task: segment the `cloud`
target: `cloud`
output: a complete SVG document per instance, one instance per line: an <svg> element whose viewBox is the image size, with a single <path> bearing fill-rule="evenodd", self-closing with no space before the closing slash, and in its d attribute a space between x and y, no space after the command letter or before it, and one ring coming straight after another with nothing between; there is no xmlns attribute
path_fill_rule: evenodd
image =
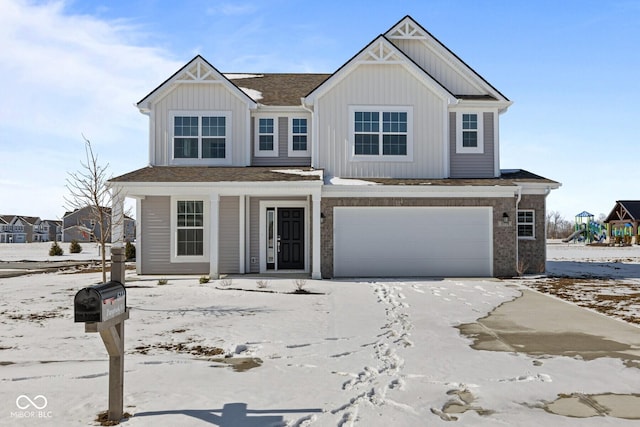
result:
<svg viewBox="0 0 640 427"><path fill-rule="evenodd" d="M101 158L116 175L146 164L148 150L148 122L133 105L183 64L171 58L169 53L142 43L147 37L139 27L122 20L105 21L88 15L71 14L62 1L38 3L21 0L0 0L0 96L0 152L10 154L0 160L0 182L21 182L22 186L3 187L3 200L0 206L0 214L20 209L21 214L45 216L44 212L35 211L25 212L23 206L34 209L43 207L37 201L49 199L51 193L64 194L64 171L78 170L83 153L82 133L92 140ZM24 188L30 188L30 194L24 194ZM51 218L56 214L46 212Z"/></svg>
<svg viewBox="0 0 640 427"><path fill-rule="evenodd" d="M255 5L249 4L225 3L218 7L214 7L207 9L207 15L214 15L219 13L228 16L248 15L254 13L259 9Z"/></svg>

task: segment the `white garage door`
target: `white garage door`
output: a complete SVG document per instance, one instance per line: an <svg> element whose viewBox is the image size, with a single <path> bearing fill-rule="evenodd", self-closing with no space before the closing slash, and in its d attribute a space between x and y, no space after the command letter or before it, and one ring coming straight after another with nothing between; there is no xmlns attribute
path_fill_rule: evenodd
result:
<svg viewBox="0 0 640 427"><path fill-rule="evenodd" d="M474 276L483 277L492 275L492 209L488 207L335 207L334 212L334 277L415 277L426 276L465 277Z"/></svg>

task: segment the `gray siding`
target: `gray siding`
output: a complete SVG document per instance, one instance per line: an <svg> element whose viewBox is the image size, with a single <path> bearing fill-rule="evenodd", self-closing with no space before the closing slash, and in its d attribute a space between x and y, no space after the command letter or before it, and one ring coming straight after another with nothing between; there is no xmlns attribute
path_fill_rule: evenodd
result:
<svg viewBox="0 0 640 427"><path fill-rule="evenodd" d="M255 157L255 141L256 135L255 131L256 121L256 117L251 117L251 140L252 166L309 166L311 163L311 157L289 157L288 151L289 122L288 117L277 117L278 123L278 134L277 138L278 150L278 157ZM308 144L311 144L311 132L308 133Z"/></svg>
<svg viewBox="0 0 640 427"><path fill-rule="evenodd" d="M142 246L141 267L141 274L209 274L209 263L170 263L170 235L171 231L170 204L170 197L156 196L149 196L142 200L141 207Z"/></svg>
<svg viewBox="0 0 640 427"><path fill-rule="evenodd" d="M219 273L236 274L240 272L239 265L240 261L239 226L240 228L239 207L239 197L234 196L220 197L219 210Z"/></svg>
<svg viewBox="0 0 640 427"><path fill-rule="evenodd" d="M451 178L489 178L495 176L494 159L495 134L494 129L494 113L488 112L483 113L483 127L484 153L478 154L463 153L463 154L456 153L456 112L449 112L449 121L450 175Z"/></svg>

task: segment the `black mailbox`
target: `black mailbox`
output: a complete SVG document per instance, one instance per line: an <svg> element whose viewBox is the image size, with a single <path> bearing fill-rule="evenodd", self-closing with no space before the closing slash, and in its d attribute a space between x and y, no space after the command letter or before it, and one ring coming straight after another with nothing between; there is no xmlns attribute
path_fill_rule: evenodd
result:
<svg viewBox="0 0 640 427"><path fill-rule="evenodd" d="M126 290L122 283L115 281L108 282L91 286L80 290L75 296L74 302L75 322L104 322L125 313L126 309Z"/></svg>

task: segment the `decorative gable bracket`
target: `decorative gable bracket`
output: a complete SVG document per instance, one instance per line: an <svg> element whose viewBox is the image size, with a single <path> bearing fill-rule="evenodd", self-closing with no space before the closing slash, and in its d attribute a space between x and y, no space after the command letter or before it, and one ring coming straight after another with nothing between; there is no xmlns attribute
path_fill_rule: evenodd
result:
<svg viewBox="0 0 640 427"><path fill-rule="evenodd" d="M195 62L191 67L184 71L185 72L177 77L176 82L185 82L192 83L197 82L218 83L222 82L214 75L213 70L205 65L201 62Z"/></svg>
<svg viewBox="0 0 640 427"><path fill-rule="evenodd" d="M382 37L378 41L373 43L363 52L359 62L372 63L399 63L404 59L395 52Z"/></svg>
<svg viewBox="0 0 640 427"><path fill-rule="evenodd" d="M427 39L427 34L417 25L409 18L405 18L404 22L402 22L398 25L391 31L387 35L388 38L393 39Z"/></svg>

